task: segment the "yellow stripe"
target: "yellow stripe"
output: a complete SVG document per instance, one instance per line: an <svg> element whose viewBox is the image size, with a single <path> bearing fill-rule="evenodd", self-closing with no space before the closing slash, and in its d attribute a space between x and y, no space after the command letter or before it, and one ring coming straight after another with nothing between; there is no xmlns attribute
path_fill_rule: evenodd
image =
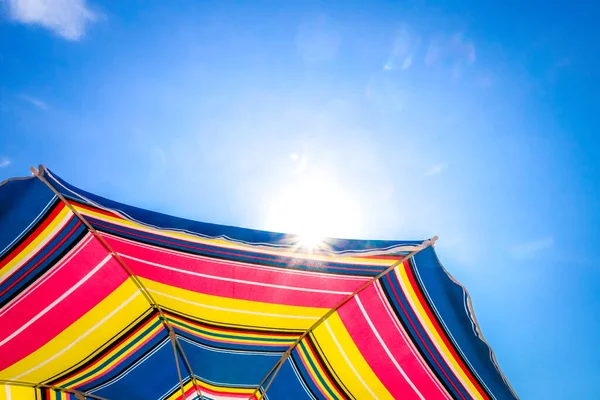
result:
<svg viewBox="0 0 600 400"><path fill-rule="evenodd" d="M6 385L0 384L0 400L36 400L35 389L28 387L19 386L13 385Z"/></svg>
<svg viewBox="0 0 600 400"><path fill-rule="evenodd" d="M444 358L455 374L471 395L477 399L483 399L480 393L457 362L435 328L419 300L408 278L404 265L395 269L395 272L400 279L404 292L405 292L413 310L420 320L422 325L427 332L430 338Z"/></svg>
<svg viewBox="0 0 600 400"><path fill-rule="evenodd" d="M176 326L182 330L188 332L196 336L211 340L222 342L230 343L251 344L257 344L266 345L264 342L268 340L255 340L238 338L226 338L215 335L204 334L204 333L193 330L186 327ZM268 342L274 345L281 346L289 345L294 343L295 339L291 339L287 341L273 342Z"/></svg>
<svg viewBox="0 0 600 400"><path fill-rule="evenodd" d="M254 392L253 388L248 389L246 388L224 387L215 386L211 384L195 379L196 383L200 390L207 389L219 393L231 393L240 394L248 396ZM165 400L175 400L181 398L181 390L179 386L178 386L176 391L170 396ZM186 393L193 388L193 384L191 380L184 385L184 390Z"/></svg>
<svg viewBox="0 0 600 400"><path fill-rule="evenodd" d="M87 374L92 370L96 368L97 365L102 365L103 361L111 357L130 344L135 341L139 340L142 335L141 342L147 337L149 337L161 330L164 329L162 324L159 324L149 331L143 331L131 337L127 340L105 355L92 367L87 368L76 375L70 376L67 382L62 381L58 383L62 386L69 387L71 383L75 381L80 377ZM81 381L78 381L75 385L80 386L95 379L100 375L120 362L128 357L138 349L134 346L106 365L105 365L99 370L95 371L94 374ZM158 315L147 323L149 326L158 320Z"/></svg>
<svg viewBox="0 0 600 400"><path fill-rule="evenodd" d="M254 388L249 389L245 388L225 387L223 387L215 386L209 383L197 380L196 380L200 388L207 388L210 390L221 393L226 392L237 393L242 394L246 394L250 395L254 392Z"/></svg>
<svg viewBox="0 0 600 400"><path fill-rule="evenodd" d="M372 399L374 394L380 399L393 399L393 397L386 388L373 371L356 346L352 338L346 329L338 314L334 313L322 324L317 327L313 332L314 337L318 342L320 346L326 353L327 360L338 377L346 388L358 399ZM344 355L339 349L338 344L343 349ZM360 378L365 383L361 383ZM347 360L352 364L350 365Z"/></svg>
<svg viewBox="0 0 600 400"><path fill-rule="evenodd" d="M111 216L102 213L76 206L75 207L80 213L101 220L109 222L113 224L146 232L183 240L200 244L216 246L236 250L248 251L282 257L301 258L309 260L328 262L337 261L352 264L374 266L389 266L393 261L388 259L366 258L362 257L339 255L332 256L303 253L298 248L291 252L289 247L284 247L271 250L253 245L245 245L236 243L222 238L210 239L171 230L162 230L143 225L129 220Z"/></svg>
<svg viewBox="0 0 600 400"><path fill-rule="evenodd" d="M245 332L239 332L235 331L231 332L227 331L223 331L207 326L199 326L172 316L167 317L172 323L176 325L182 329L188 329L191 331L197 332L200 331L212 336L215 335L225 334L242 335L247 338L250 339L254 338L258 340L269 339L273 336L267 333ZM294 342L295 338L291 337L290 336L290 341ZM190 328L190 326L196 328L194 329Z"/></svg>
<svg viewBox="0 0 600 400"><path fill-rule="evenodd" d="M0 270L0 280L11 271L11 269L23 260L30 258L37 252L38 247L42 246L55 235L56 231L64 225L72 215L71 211L65 206L54 219L53 221L49 223L43 231L38 235L19 253Z"/></svg>
<svg viewBox="0 0 600 400"><path fill-rule="evenodd" d="M323 308L316 308L282 305L226 298L198 293L141 278L143 285L150 290L154 298L160 305L192 316L196 318L213 322L252 327L260 327L289 330L305 330L320 318L328 310Z"/></svg>
<svg viewBox="0 0 600 400"><path fill-rule="evenodd" d="M197 336L199 336L220 341L242 343L257 344L261 344L267 341L277 345L280 345L288 343L290 344L294 342L296 338L294 337L282 337L278 342L271 342L272 336L265 334L257 334L245 332L236 332L220 331L213 329L192 325L195 329L190 328L188 324L183 324L175 321L171 318L168 318L173 325L180 329L191 333ZM231 338L223 337L220 335L234 335L237 337Z"/></svg>
<svg viewBox="0 0 600 400"><path fill-rule="evenodd" d="M182 398L181 389L179 384L178 384L176 389L173 394L166 398L164 399L167 400L178 400ZM187 394L187 392L193 386L191 381L184 384L184 390Z"/></svg>
<svg viewBox="0 0 600 400"><path fill-rule="evenodd" d="M92 327L105 318L126 300L136 293L139 293L137 287L128 279L95 307L42 347L23 359L0 372L0 379L9 379L37 382L43 381L63 371L65 367L76 364L95 351L125 327L148 309L148 304L142 295L135 296L130 302L81 340L76 341ZM71 347L55 358L57 354L69 346ZM40 367L22 376L22 374L39 366ZM46 362L53 357L55 357L52 361Z"/></svg>

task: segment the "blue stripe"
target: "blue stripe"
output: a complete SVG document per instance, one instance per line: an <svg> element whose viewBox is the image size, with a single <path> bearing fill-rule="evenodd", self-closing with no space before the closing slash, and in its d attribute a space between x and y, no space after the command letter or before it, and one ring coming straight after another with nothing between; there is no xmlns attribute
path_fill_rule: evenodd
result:
<svg viewBox="0 0 600 400"><path fill-rule="evenodd" d="M187 253L225 260L264 265L282 268L333 273L338 274L357 276L375 276L383 271L385 267L370 265L357 265L334 262L327 263L312 261L308 263L304 259L257 253L244 250L228 249L216 246L201 244L141 231L131 228L113 224L106 221L86 216L91 225L97 230L143 243Z"/></svg>
<svg viewBox="0 0 600 400"><path fill-rule="evenodd" d="M180 338L179 341L187 358L192 366L194 374L209 382L214 382L221 386L253 388L257 387L264 377L280 358L283 353L268 353L268 354L249 352L236 352L212 349L190 341L185 339Z"/></svg>
<svg viewBox="0 0 600 400"><path fill-rule="evenodd" d="M286 351L289 346L290 339L281 339L287 341L288 343L279 345L269 346L258 344L240 344L216 341L195 335L181 329L174 323L171 323L176 333L180 336L185 337L192 341L203 344L203 345L217 349L221 349L242 351L268 352L281 354ZM231 335L220 335L220 336L238 339L239 337ZM273 339L268 342L274 343Z"/></svg>
<svg viewBox="0 0 600 400"><path fill-rule="evenodd" d="M317 384L313 379L309 372L303 363L299 348L295 348L291 355L294 362L304 381L314 394L319 397L321 395L321 391ZM316 375L322 385L332 397L336 398L337 397L330 389L324 378L317 372L317 368L314 361L311 359L306 340L304 340L298 345L308 354L304 359L309 363Z"/></svg>
<svg viewBox="0 0 600 400"><path fill-rule="evenodd" d="M290 357L284 363L275 377L267 392L267 397L273 399L307 399L311 398L311 393L318 395L320 393L315 387L310 378L307 383L303 378L298 378L297 371L298 364L295 362L293 366Z"/></svg>
<svg viewBox="0 0 600 400"><path fill-rule="evenodd" d="M422 288L426 288L425 292L431 303L435 304L434 311L440 320L444 321L446 333L452 341L457 344L465 359L469 362L490 391L498 399L514 399L515 397L490 359L490 349L487 344L478 338L473 330L473 322L465 310L466 293L463 288L452 280L443 269L433 248L427 248L417 254L414 258L416 275Z"/></svg>
<svg viewBox="0 0 600 400"><path fill-rule="evenodd" d="M256 244L267 244L277 246L289 246L297 242L297 236L293 235L220 225L189 220L125 205L90 193L70 185L55 174L51 172L52 176L46 176L62 194L70 197L74 196L74 193L89 199L103 207L120 211L136 221L167 229L183 230L206 237L227 237L233 240ZM395 241L373 240L333 239L327 242L332 251L360 251L380 249L385 249L402 245L418 245L423 241Z"/></svg>
<svg viewBox="0 0 600 400"><path fill-rule="evenodd" d="M163 337L164 343L160 349L156 351L143 362L127 372L122 378L97 391L92 394L110 399L146 400L158 398L165 394L175 391L179 391L179 382L173 350L168 338ZM189 379L189 375L186 370L182 366L181 371L184 379ZM184 365L180 356L178 361L180 366Z"/></svg>
<svg viewBox="0 0 600 400"><path fill-rule="evenodd" d="M470 395L459 381L447 364L427 334L416 315L413 311L408 300L402 291L401 286L395 274L388 272L380 281L390 303L411 337L414 344L420 349L422 354L430 366L436 373L450 393L457 398L463 397L469 399ZM458 389L458 391L452 386L451 381ZM436 364L436 360L440 367ZM450 378L449 380L446 375Z"/></svg>
<svg viewBox="0 0 600 400"><path fill-rule="evenodd" d="M58 232L56 236L45 245L39 252L39 253L22 266L16 271L5 281L0 284L0 293L22 277L24 277L14 286L0 297L0 305L3 305L15 295L24 290L28 285L32 283L35 277L40 273L54 264L63 257L66 251L78 241L81 236L88 230L77 218L73 218ZM31 271L28 270L45 257L49 256ZM52 252L51 251L63 239L67 240ZM74 228L76 229L70 234L68 233Z"/></svg>
<svg viewBox="0 0 600 400"><path fill-rule="evenodd" d="M164 340L164 338L168 336L165 330L155 336L153 339L127 356L127 358L116 368L100 380L97 380L89 383L84 387L96 386L106 381L119 374L131 365L132 361L151 348ZM69 381L69 385L76 386L80 382L84 380L115 360L132 348L136 346L141 338L139 336L138 339L133 341L108 358L84 375L73 381ZM159 325L161 325L161 321L158 318L139 334L142 336L146 334ZM121 340L112 347L119 346L122 340Z"/></svg>
<svg viewBox="0 0 600 400"><path fill-rule="evenodd" d="M0 227L0 257L9 252L14 246L14 242L9 249L8 245L25 232L29 231L28 226L33 225L44 209L54 196L53 192L43 183L38 179L26 179L9 181L0 186Z"/></svg>

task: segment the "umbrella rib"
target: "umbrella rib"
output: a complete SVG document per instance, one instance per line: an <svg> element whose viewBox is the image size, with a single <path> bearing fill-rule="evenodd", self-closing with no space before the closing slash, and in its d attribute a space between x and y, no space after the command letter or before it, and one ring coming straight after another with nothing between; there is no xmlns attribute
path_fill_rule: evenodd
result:
<svg viewBox="0 0 600 400"><path fill-rule="evenodd" d="M188 359L179 341L171 324L165 315L160 305L154 299L150 291L146 288L138 277L125 262L121 256L116 252L112 248L108 243L98 232L64 196L45 178L46 173L53 178L51 174L44 165L40 165L39 170L34 167L30 168L31 172L39 179L50 188L50 189L70 210L86 227L88 230L101 244L126 272L153 309L157 311L162 322L168 332L170 339L177 348L182 356L183 361L190 376L196 392L201 400L205 398L204 397L194 378L195 377Z"/></svg>
<svg viewBox="0 0 600 400"><path fill-rule="evenodd" d="M171 337L171 342L175 359L178 376L180 385L180 387L182 394L182 399L185 399L185 391L182 377L178 358L177 348L175 344L175 340L177 340ZM173 336L174 335L173 331L170 331L168 335ZM193 376L191 378L193 381Z"/></svg>
<svg viewBox="0 0 600 400"><path fill-rule="evenodd" d="M49 385L43 384L39 384L31 382L14 380L4 380L0 379L0 384L17 386L28 387L35 389L42 388L54 390L62 392L71 393L80 398L84 399L86 397L97 400L108 400L106 398L85 392L73 389L66 388L58 386Z"/></svg>
<svg viewBox="0 0 600 400"><path fill-rule="evenodd" d="M366 282L353 292L346 297L332 308L297 338L295 342L291 344L278 361L269 371L248 399L253 399L263 385L267 383L263 392L265 395L275 377L281 368L283 364L289 357L298 344L320 325L340 308L369 286L406 261L427 247L434 245L434 244L439 237L435 236L432 238L424 241L414 250L389 266L377 275ZM259 399L264 396L260 395Z"/></svg>

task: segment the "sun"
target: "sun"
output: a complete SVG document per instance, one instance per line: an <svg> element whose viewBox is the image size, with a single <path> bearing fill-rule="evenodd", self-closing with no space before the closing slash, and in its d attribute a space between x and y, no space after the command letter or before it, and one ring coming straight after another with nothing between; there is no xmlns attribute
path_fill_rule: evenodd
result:
<svg viewBox="0 0 600 400"><path fill-rule="evenodd" d="M360 212L353 198L334 182L323 177L313 177L298 181L283 188L273 196L269 209L266 225L266 230L290 233L298 235L297 247L311 251L316 250L325 246L327 238L346 238L355 237L359 234L360 224Z"/></svg>

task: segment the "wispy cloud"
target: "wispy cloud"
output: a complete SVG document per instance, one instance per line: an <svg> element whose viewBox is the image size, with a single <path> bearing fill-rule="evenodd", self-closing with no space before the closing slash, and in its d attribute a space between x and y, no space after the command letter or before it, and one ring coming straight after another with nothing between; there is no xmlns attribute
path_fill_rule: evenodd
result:
<svg viewBox="0 0 600 400"><path fill-rule="evenodd" d="M416 51L419 45L420 41L419 37L413 33L409 26L403 25L397 32L394 39L394 43L389 56L386 62L383 66L384 70L396 70L400 69L404 70L409 69L413 62L413 55Z"/></svg>
<svg viewBox="0 0 600 400"><path fill-rule="evenodd" d="M449 164L444 163L440 163L440 164L433 165L430 169L426 171L424 175L427 176L432 176L437 175L443 172L447 169L448 165Z"/></svg>
<svg viewBox="0 0 600 400"><path fill-rule="evenodd" d="M21 99L29 103L42 110L48 110L49 108L48 104L45 102L35 97L28 95L24 94L20 96Z"/></svg>
<svg viewBox="0 0 600 400"><path fill-rule="evenodd" d="M85 0L2 0L7 4L10 17L14 20L26 24L39 25L52 31L56 34L66 39L75 41L80 39L85 33L87 25L97 19L97 15L88 8Z"/></svg>
<svg viewBox="0 0 600 400"><path fill-rule="evenodd" d="M554 237L543 237L536 239L532 240L516 245L512 246L509 250L512 255L516 258L530 258L534 257L540 253L551 248L554 244Z"/></svg>
<svg viewBox="0 0 600 400"><path fill-rule="evenodd" d="M9 166L11 164L11 160L5 157L0 157L0 168L3 168Z"/></svg>

